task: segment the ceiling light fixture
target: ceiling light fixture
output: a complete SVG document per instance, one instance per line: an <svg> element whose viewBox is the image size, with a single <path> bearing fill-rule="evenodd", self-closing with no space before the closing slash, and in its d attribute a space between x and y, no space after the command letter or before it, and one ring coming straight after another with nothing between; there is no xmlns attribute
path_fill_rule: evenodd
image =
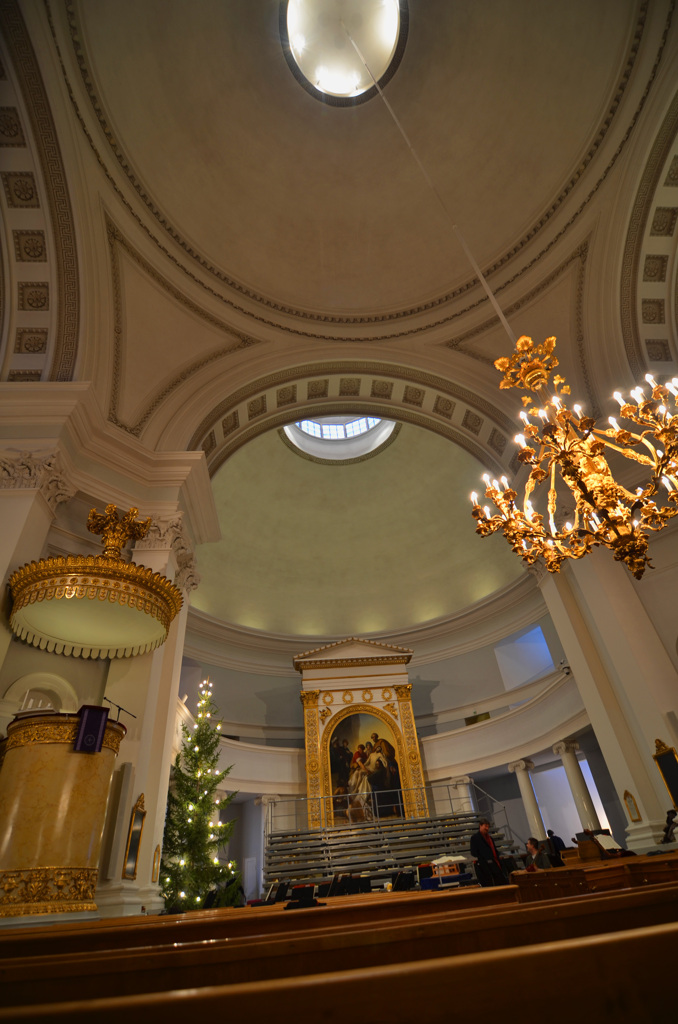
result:
<svg viewBox="0 0 678 1024"><path fill-rule="evenodd" d="M334 105L345 105L363 101L375 95L377 82L384 86L395 70L404 50L407 33L408 10L406 0L283 0L280 9L280 30L283 47L288 64L299 82L316 97Z"/></svg>
<svg viewBox="0 0 678 1024"><path fill-rule="evenodd" d="M650 563L647 534L663 529L678 512L678 414L669 412L669 404L678 405L678 377L661 385L648 373L649 397L642 388L634 389L628 402L616 391L620 419L632 425L628 430L611 416L608 428L602 429L575 404L570 411L562 397L571 393L563 377L555 375L549 391L549 376L557 367L554 337L537 346L528 336L521 336L512 355L496 360L494 366L503 373L500 389L517 387L529 393L523 397L522 432L516 435L519 461L530 468L521 508L517 504L518 495L503 476L499 482L485 475L485 495L499 511L492 515L489 506L480 507L477 494L471 496L477 533L484 537L501 530L515 553L530 565L542 559L548 572L559 572L564 560L581 558L597 546L605 546L639 580ZM615 481L605 454L615 452L649 469L649 481L632 491ZM547 503L537 510L530 499L537 488L548 480ZM557 505L565 496L568 508L559 515ZM538 408L529 392L538 396Z"/></svg>

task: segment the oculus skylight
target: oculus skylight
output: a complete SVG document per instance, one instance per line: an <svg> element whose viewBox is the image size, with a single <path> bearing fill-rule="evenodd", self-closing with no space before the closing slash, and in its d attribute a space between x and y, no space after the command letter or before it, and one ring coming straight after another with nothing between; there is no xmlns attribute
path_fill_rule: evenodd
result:
<svg viewBox="0 0 678 1024"><path fill-rule="evenodd" d="M371 98L376 92L376 81L381 88L392 76L401 58L407 35L407 3L403 0L284 0L281 4L280 28L284 51L290 68L304 87L318 98L336 105L348 105Z"/></svg>
<svg viewBox="0 0 678 1024"><path fill-rule="evenodd" d="M352 461L366 457L374 453L392 439L397 424L393 421L371 416L348 414L335 414L302 420L288 425L283 428L285 436L291 444L309 457L322 461Z"/></svg>

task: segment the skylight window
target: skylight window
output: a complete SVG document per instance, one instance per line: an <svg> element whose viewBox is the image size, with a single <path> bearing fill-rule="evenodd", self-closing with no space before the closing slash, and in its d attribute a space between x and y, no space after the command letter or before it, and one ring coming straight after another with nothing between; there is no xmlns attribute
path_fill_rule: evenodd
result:
<svg viewBox="0 0 678 1024"><path fill-rule="evenodd" d="M288 65L304 87L319 98L337 105L344 105L371 98L376 92L375 82L382 86L388 81L399 63L406 42L408 13L406 0L284 0L281 5L280 32Z"/></svg>
<svg viewBox="0 0 678 1024"><path fill-rule="evenodd" d="M334 422L307 420L300 421L296 424L302 431L310 436L320 438L324 440L341 440L358 436L365 433L378 425L382 421L374 417L362 417L344 422Z"/></svg>
<svg viewBox="0 0 678 1024"><path fill-rule="evenodd" d="M394 438L397 424L393 421L373 416L357 416L353 414L336 414L332 416L318 416L313 419L306 419L288 425L283 428L284 433L290 442L303 453L319 461L354 461L365 457L374 453Z"/></svg>

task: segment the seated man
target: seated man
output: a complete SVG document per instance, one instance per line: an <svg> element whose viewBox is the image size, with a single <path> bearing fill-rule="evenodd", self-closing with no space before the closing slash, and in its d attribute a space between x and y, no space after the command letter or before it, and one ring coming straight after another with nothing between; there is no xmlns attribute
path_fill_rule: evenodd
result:
<svg viewBox="0 0 678 1024"><path fill-rule="evenodd" d="M508 884L508 875L490 834L490 821L483 817L479 822L479 830L471 836L470 847L471 854L474 859L477 879L481 886L495 886Z"/></svg>
<svg viewBox="0 0 678 1024"><path fill-rule="evenodd" d="M530 837L527 841L526 845L527 855L525 859L526 870L531 871L550 869L552 865L548 855L543 847L540 847L539 841L535 837Z"/></svg>

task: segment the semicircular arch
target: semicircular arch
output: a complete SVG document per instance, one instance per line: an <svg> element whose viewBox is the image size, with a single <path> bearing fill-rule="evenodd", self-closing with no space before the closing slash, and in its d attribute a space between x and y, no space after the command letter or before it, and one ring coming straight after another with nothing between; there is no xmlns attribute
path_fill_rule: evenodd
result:
<svg viewBox="0 0 678 1024"><path fill-rule="evenodd" d="M332 414L369 414L421 427L438 434L466 451L493 472L505 473L514 452L508 443L516 427L497 406L470 389L439 376L398 364L371 362L347 362L305 364L261 377L233 392L207 413L195 429L187 447L205 451L211 476L235 451L262 434L298 420Z"/></svg>

